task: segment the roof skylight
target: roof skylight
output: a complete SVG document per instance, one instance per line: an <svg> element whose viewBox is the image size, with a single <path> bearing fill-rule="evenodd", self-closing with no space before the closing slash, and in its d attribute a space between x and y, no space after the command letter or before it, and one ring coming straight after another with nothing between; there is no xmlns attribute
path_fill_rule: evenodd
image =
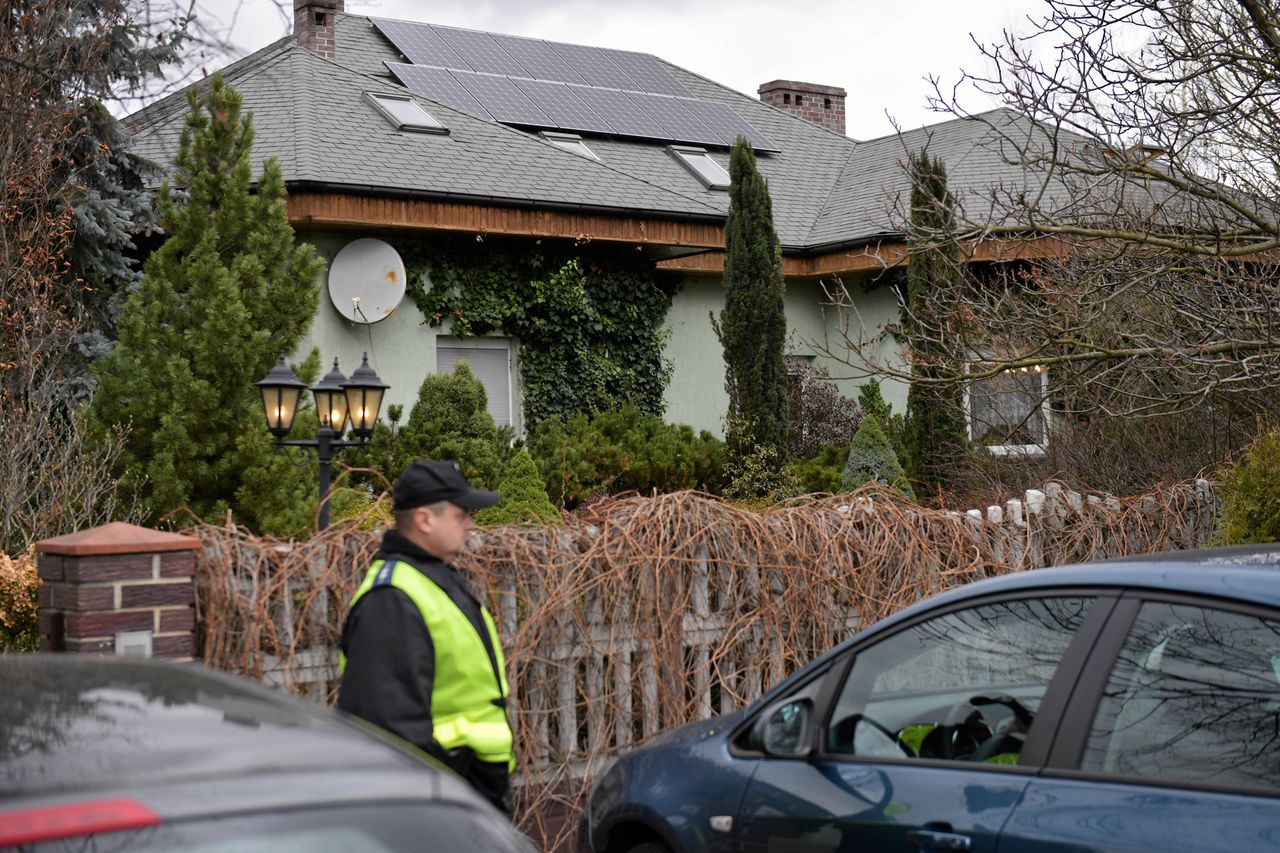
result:
<svg viewBox="0 0 1280 853"><path fill-rule="evenodd" d="M398 130L442 134L448 134L448 129L423 108L419 103L409 97L367 93L370 100Z"/></svg>
<svg viewBox="0 0 1280 853"><path fill-rule="evenodd" d="M721 165L710 156L706 149L689 146L670 146L669 150L673 156L694 174L709 189L728 189L730 185L730 175Z"/></svg>
<svg viewBox="0 0 1280 853"><path fill-rule="evenodd" d="M547 131L542 131L539 135L547 141L565 150L583 157L599 161L599 157L589 148L580 135L576 134Z"/></svg>

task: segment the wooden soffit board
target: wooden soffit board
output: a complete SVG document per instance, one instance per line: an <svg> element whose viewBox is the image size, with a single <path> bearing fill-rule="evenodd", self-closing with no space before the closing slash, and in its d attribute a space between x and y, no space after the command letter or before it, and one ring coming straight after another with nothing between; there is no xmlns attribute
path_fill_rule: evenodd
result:
<svg viewBox="0 0 1280 853"><path fill-rule="evenodd" d="M420 198L392 198L348 193L293 190L288 194L288 212L291 224L302 230L362 230L395 229L562 239L692 248L708 251L658 262L658 269L694 275L718 275L724 271L724 233L721 223L621 216L545 209L533 209ZM783 272L787 278L809 278L877 270L906 264L908 255L906 242L884 242L853 249L808 256L783 255ZM1054 238L982 241L971 254L972 262L1024 259L1062 254L1065 246Z"/></svg>
<svg viewBox="0 0 1280 853"><path fill-rule="evenodd" d="M288 194L288 213L291 224L300 229L331 230L378 229L387 228L543 238L564 238L582 242L597 241L715 249L724 247L723 227L720 223L654 219L553 210L484 205L434 199L377 197L353 194L293 190Z"/></svg>
<svg viewBox="0 0 1280 853"><path fill-rule="evenodd" d="M804 257L783 255L783 273L788 278L807 278L858 273L907 265L909 258L907 244L903 242L873 244L855 249ZM1066 254L1066 245L1055 237L1012 240L985 240L970 251L969 261L974 262L1025 260ZM658 262L658 269L694 275L715 275L723 272L725 254L722 250L708 252Z"/></svg>

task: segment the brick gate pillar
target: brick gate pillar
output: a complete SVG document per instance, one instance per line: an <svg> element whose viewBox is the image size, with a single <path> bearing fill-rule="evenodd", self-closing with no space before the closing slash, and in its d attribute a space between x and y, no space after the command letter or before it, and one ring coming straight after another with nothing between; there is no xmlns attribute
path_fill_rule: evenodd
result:
<svg viewBox="0 0 1280 853"><path fill-rule="evenodd" d="M116 522L39 542L35 546L41 583L39 594L39 623L42 650L106 654L129 654L191 661L194 654L194 581L195 551L202 546L197 538Z"/></svg>

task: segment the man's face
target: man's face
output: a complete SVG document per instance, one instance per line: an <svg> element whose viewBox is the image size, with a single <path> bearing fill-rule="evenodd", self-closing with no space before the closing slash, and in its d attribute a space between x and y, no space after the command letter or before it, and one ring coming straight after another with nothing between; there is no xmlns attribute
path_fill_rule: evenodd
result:
<svg viewBox="0 0 1280 853"><path fill-rule="evenodd" d="M468 533L476 527L470 511L451 503L446 502L441 504L419 508L416 513L415 526L422 538L421 544L426 551L444 560L449 560L463 547Z"/></svg>

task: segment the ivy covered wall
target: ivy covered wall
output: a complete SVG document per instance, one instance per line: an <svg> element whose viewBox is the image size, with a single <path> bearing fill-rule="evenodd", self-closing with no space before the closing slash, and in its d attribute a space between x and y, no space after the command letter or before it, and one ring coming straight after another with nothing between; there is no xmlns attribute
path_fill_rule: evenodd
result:
<svg viewBox="0 0 1280 853"><path fill-rule="evenodd" d="M447 238L394 242L407 267L409 295L431 327L448 329L457 336L499 333L519 339L524 426L527 431L549 416L602 411L630 402L646 413L659 414L671 365L663 358L663 322L671 303L673 287L660 281L652 262L632 251L609 248L560 246L516 241Z"/></svg>

